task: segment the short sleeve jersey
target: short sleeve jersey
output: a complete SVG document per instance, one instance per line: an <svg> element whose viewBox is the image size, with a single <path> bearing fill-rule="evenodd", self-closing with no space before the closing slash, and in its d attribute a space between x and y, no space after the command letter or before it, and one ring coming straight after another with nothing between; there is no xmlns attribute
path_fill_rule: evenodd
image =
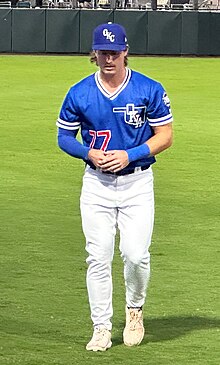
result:
<svg viewBox="0 0 220 365"><path fill-rule="evenodd" d="M161 84L156 81L151 79L144 75L126 68L126 76L123 82L114 93L109 93L102 84L99 71L87 77L71 87L64 100L57 123L57 127L73 131L75 137L80 128L83 144L88 147L105 150L126 150L142 144L152 137L154 133L152 127L164 125L173 121L169 99ZM139 166L155 163L155 157L150 157L133 162L129 166Z"/></svg>

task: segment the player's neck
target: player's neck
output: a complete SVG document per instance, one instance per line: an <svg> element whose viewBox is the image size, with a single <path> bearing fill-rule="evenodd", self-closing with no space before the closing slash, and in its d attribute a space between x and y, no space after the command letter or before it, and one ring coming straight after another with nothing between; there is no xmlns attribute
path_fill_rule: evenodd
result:
<svg viewBox="0 0 220 365"><path fill-rule="evenodd" d="M113 92L118 89L118 88L123 82L125 78L126 74L126 68L123 68L120 72L113 74L109 74L103 73L100 69L100 78L103 85L109 92Z"/></svg>

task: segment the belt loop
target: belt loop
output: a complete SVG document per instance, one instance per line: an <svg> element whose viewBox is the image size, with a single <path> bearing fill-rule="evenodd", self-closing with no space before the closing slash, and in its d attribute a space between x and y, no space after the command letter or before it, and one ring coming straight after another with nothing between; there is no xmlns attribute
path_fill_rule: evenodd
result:
<svg viewBox="0 0 220 365"><path fill-rule="evenodd" d="M142 166L139 166L134 168L134 172L137 172L142 170L141 167Z"/></svg>

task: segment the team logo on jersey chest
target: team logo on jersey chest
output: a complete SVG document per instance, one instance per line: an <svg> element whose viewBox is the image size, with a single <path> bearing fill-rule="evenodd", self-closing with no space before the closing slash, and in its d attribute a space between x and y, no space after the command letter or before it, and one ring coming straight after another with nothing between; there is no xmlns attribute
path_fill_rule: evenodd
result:
<svg viewBox="0 0 220 365"><path fill-rule="evenodd" d="M135 126L135 128L141 127L145 122L146 120L146 106L136 106L133 104L128 103L125 107L117 107L113 108L113 112L116 113L123 113L124 115L124 119L125 123Z"/></svg>

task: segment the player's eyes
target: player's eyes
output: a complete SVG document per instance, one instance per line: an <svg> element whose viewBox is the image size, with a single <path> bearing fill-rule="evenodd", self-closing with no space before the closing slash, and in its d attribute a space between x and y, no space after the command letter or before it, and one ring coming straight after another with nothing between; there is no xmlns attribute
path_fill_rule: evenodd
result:
<svg viewBox="0 0 220 365"><path fill-rule="evenodd" d="M116 56L120 54L121 53L116 51L113 51L109 52L101 52L101 55L106 56Z"/></svg>

